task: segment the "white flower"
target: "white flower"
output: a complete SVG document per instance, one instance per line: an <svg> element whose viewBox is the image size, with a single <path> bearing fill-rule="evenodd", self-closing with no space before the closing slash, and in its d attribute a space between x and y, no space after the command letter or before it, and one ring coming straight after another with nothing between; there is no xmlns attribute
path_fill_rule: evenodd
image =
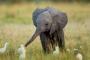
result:
<svg viewBox="0 0 90 60"><path fill-rule="evenodd" d="M70 49L68 48L65 50L70 53Z"/></svg>
<svg viewBox="0 0 90 60"><path fill-rule="evenodd" d="M57 45L55 48L55 51L53 51L53 54L59 54L59 47Z"/></svg>
<svg viewBox="0 0 90 60"><path fill-rule="evenodd" d="M6 42L3 48L0 48L0 53L4 53L6 51L8 44L8 42Z"/></svg>

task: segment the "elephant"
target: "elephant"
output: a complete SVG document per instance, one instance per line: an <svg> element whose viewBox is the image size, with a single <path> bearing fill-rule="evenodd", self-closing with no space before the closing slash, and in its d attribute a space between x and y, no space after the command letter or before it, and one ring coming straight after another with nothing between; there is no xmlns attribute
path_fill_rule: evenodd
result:
<svg viewBox="0 0 90 60"><path fill-rule="evenodd" d="M43 50L45 53L52 53L55 49L56 46L58 46L60 50L61 48L62 52L65 48L64 33L64 29L67 24L68 21L67 14L64 12L59 11L54 8L50 7L45 7L47 8L36 8L32 15L33 15L32 18L34 26L35 24L36 30L35 32L29 41L25 44L25 48L26 47L34 40L36 40L34 39L38 36L40 36L40 38Z"/></svg>

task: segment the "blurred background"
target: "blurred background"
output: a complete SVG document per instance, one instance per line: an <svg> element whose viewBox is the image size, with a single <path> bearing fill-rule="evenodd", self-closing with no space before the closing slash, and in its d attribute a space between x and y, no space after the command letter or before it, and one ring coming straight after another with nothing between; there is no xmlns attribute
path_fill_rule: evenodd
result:
<svg viewBox="0 0 90 60"><path fill-rule="evenodd" d="M88 2L90 2L90 0L0 0L1 3L15 3L28 2L39 2L37 3L44 2L48 2L46 1L52 2L56 2L54 3L59 2L85 2L83 3Z"/></svg>
<svg viewBox="0 0 90 60"><path fill-rule="evenodd" d="M44 8L49 6L50 7L56 8L58 10L62 11L66 13L68 17L68 23L64 30L65 32L65 40L66 48L68 48L72 50L75 48L78 48L83 55L84 59L85 60L90 60L90 46L89 48L90 44L90 0L0 0L0 48L4 46L5 42L8 42L9 44L8 48L5 53L1 54L0 52L0 60L18 60L19 54L18 56L17 50L20 46L20 44L25 44L30 38L33 34L35 30L35 28L32 22L32 14L35 9L39 7L40 8ZM61 54L57 56L49 55L45 56L43 53L42 48L41 46L39 37L37 38L36 38L34 42L26 48L27 52L26 56L26 60L76 60L74 55L72 54L74 53L73 51L70 53L59 53Z"/></svg>

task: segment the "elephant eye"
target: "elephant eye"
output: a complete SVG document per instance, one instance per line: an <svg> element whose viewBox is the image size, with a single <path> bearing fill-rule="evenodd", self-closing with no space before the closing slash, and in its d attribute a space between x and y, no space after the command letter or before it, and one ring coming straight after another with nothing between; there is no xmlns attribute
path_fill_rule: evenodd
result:
<svg viewBox="0 0 90 60"><path fill-rule="evenodd" d="M47 26L48 24L49 23L44 24Z"/></svg>

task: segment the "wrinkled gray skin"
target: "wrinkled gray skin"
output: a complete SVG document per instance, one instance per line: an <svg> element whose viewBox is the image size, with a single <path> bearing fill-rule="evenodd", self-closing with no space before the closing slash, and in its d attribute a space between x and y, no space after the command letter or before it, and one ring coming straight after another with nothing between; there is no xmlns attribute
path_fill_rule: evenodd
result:
<svg viewBox="0 0 90 60"><path fill-rule="evenodd" d="M57 11L57 10L53 8L48 7L43 9L37 8L33 13L33 22L36 28L36 30L32 37L31 38L25 45L26 48L38 35L40 35L40 39L41 41L42 47L45 53L49 53L55 50L55 46L57 46L57 44L62 51L65 47L64 36L63 28L66 26L67 22L68 18L67 20L67 15L63 12Z"/></svg>

